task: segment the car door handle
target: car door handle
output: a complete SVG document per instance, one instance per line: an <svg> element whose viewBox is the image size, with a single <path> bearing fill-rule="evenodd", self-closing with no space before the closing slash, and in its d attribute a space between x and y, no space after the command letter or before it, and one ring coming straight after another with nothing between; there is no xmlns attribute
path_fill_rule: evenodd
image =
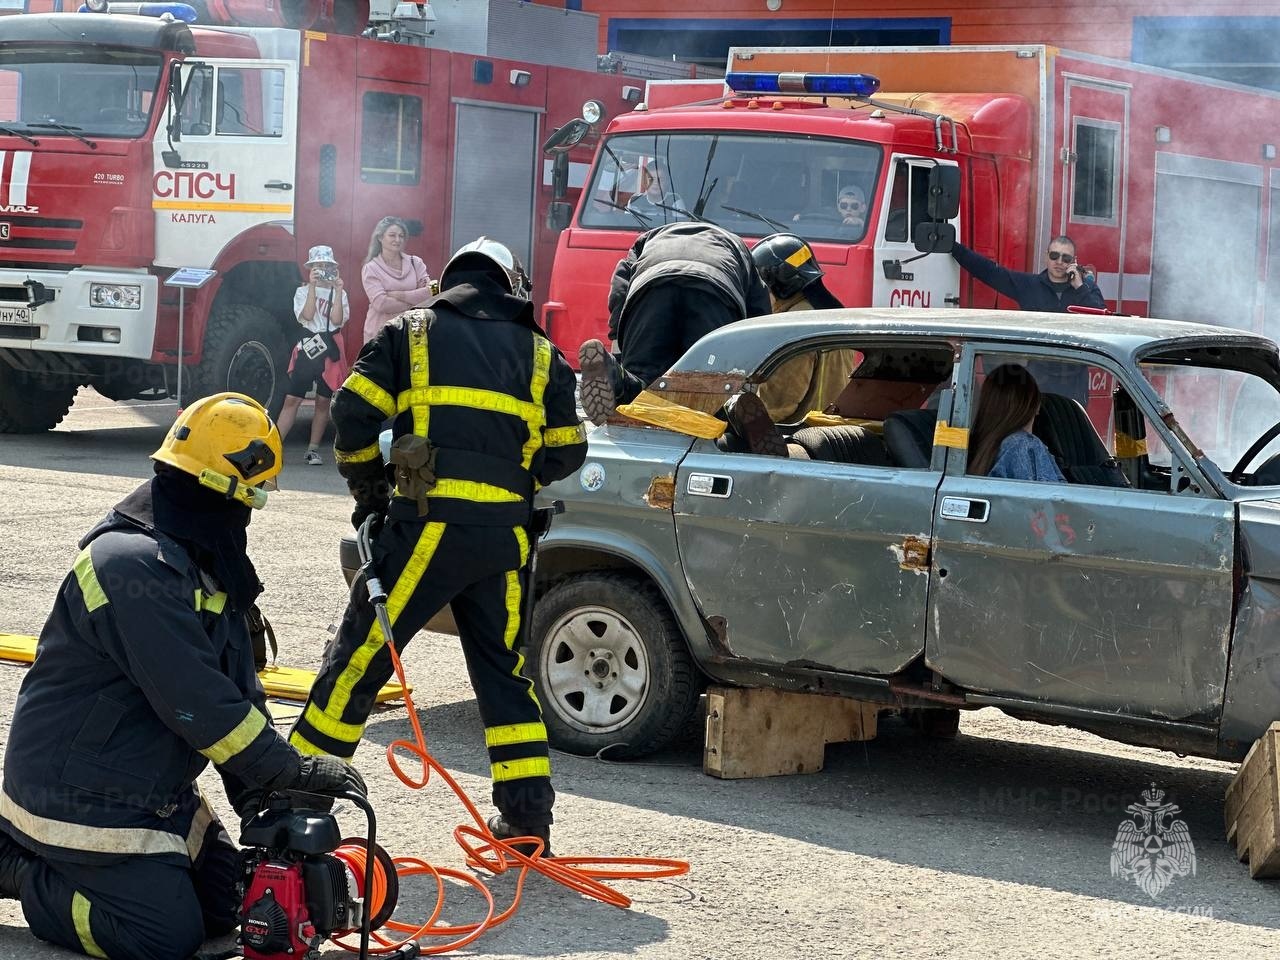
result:
<svg viewBox="0 0 1280 960"><path fill-rule="evenodd" d="M942 497L940 516L945 519L957 520L969 522L984 523L988 521L990 504L988 500L959 497Z"/></svg>
<svg viewBox="0 0 1280 960"><path fill-rule="evenodd" d="M279 180L270 180L264 184L264 188L269 189L286 191L293 190L293 184Z"/></svg>
<svg viewBox="0 0 1280 960"><path fill-rule="evenodd" d="M719 498L727 498L731 495L733 483L732 477L721 475L716 475L701 473L691 473L687 481L686 490L689 495Z"/></svg>

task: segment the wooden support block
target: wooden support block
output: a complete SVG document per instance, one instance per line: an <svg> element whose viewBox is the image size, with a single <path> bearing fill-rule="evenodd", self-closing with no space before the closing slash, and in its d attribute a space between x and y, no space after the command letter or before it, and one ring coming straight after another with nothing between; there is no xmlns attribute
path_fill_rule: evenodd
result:
<svg viewBox="0 0 1280 960"><path fill-rule="evenodd" d="M809 773L823 769L825 747L827 743L871 740L876 736L879 705L842 697L759 688L712 687L708 689L704 772L717 778L730 779Z"/></svg>
<svg viewBox="0 0 1280 960"><path fill-rule="evenodd" d="M1280 876L1280 768L1276 765L1280 753L1280 720L1271 726L1251 748L1227 791L1225 813L1228 841L1234 843L1239 860L1248 861L1251 877Z"/></svg>

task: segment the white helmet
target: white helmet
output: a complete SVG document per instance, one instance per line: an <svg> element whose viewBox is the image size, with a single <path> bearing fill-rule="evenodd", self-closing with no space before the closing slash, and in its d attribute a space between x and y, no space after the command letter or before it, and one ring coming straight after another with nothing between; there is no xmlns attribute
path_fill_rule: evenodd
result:
<svg viewBox="0 0 1280 960"><path fill-rule="evenodd" d="M501 275L509 293L526 301L531 298L531 285L527 274L519 259L506 245L482 235L476 240L462 246L453 255L444 267L439 280L441 292L456 284L451 274L468 269L495 272Z"/></svg>

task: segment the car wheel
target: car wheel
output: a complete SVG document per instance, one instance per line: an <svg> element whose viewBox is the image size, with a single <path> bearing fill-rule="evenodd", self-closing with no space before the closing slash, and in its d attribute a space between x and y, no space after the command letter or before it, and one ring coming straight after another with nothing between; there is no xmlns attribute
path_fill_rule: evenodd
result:
<svg viewBox="0 0 1280 960"><path fill-rule="evenodd" d="M262 308L246 304L216 304L211 313L205 335L202 360L192 376L194 393L203 396L226 391L248 395L262 403L273 417L278 415L287 386L287 370L290 346L280 325L272 314Z"/></svg>
<svg viewBox="0 0 1280 960"><path fill-rule="evenodd" d="M542 706L551 745L572 754L593 755L608 747L608 758L636 757L656 751L676 739L690 723L699 701L703 681L677 624L660 592L650 583L626 574L589 573L572 576L553 585L538 601L533 618L528 663Z"/></svg>

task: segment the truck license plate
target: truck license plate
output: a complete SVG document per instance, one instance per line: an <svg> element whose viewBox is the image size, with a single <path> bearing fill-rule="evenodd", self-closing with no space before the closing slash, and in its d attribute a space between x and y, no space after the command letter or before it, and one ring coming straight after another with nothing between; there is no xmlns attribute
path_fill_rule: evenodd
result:
<svg viewBox="0 0 1280 960"><path fill-rule="evenodd" d="M32 312L30 307L23 306L19 307L9 306L0 306L0 324L21 324L26 325L32 323Z"/></svg>

